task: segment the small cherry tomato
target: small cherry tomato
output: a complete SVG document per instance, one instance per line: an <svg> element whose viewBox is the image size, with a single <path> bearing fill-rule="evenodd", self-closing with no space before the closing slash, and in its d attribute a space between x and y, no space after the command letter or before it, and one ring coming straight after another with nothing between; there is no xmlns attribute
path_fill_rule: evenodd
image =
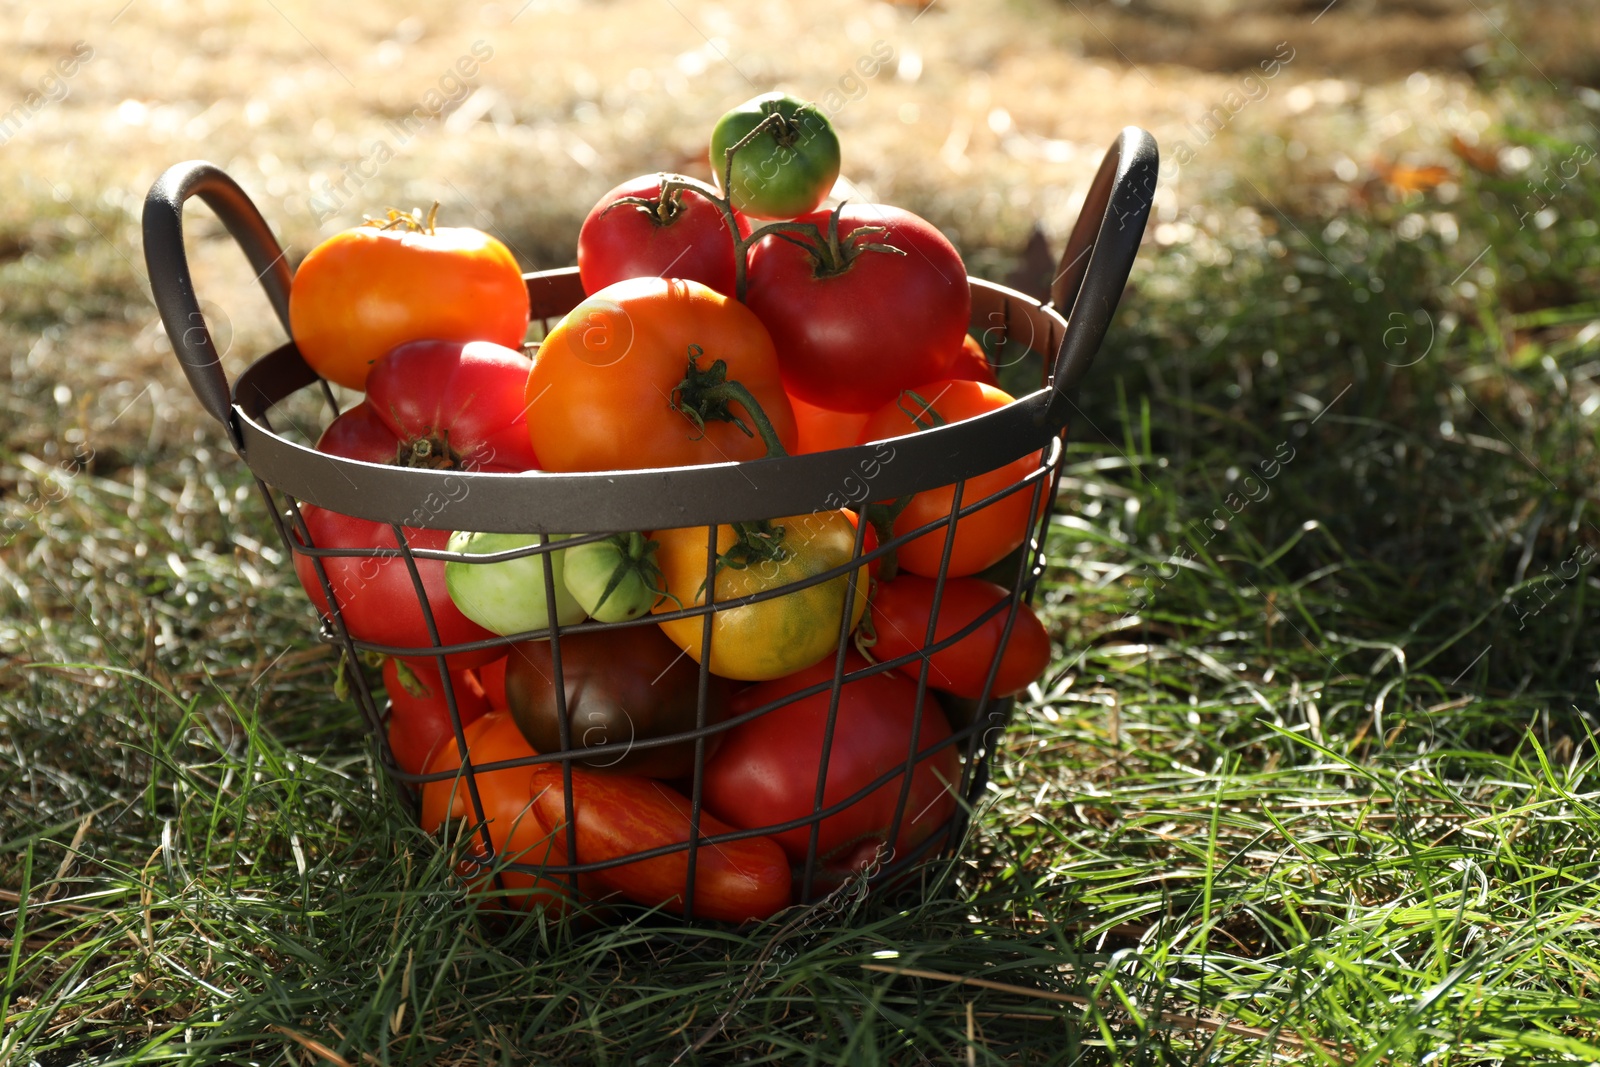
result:
<svg viewBox="0 0 1600 1067"><path fill-rule="evenodd" d="M936 580L906 573L876 587L871 604L871 619L875 642L869 651L879 662L925 649L928 620L933 609ZM1000 643L1008 609L1003 608L966 637L929 656L928 684L961 697L979 698ZM1020 692L1044 673L1050 658L1050 640L1041 622L1026 602L1021 602L996 675L992 695L1003 698ZM974 577L947 578L940 601L934 641L944 640L973 622L980 614L1010 596L1007 589ZM896 668L910 679L917 679L921 664L917 658Z"/></svg>

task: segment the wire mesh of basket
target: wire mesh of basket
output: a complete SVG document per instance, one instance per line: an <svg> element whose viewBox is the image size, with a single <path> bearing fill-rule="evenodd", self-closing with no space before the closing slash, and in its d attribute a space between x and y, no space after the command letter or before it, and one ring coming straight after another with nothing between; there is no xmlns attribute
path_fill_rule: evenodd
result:
<svg viewBox="0 0 1600 1067"><path fill-rule="evenodd" d="M993 360L1037 359L1040 387L995 412L887 441L815 453L691 467L581 473L492 473L385 466L324 454L274 428L274 410L304 389L318 393L330 419L341 411L334 390L304 362L292 341L260 357L230 384L197 302L185 252L181 217L185 200L199 195L244 250L286 332L292 272L268 225L240 187L221 170L201 160L177 164L154 183L143 219L146 260L162 321L194 392L250 470L288 553L310 561L330 609L320 618L321 636L358 665L366 652L433 663L442 681L461 767L417 775L398 766L387 744L384 708L362 670L350 671L351 688L387 774L414 800L425 783L449 780L481 813L480 775L535 763L560 763L567 832L557 836L555 862L528 864L498 855L487 822L474 824L471 860L501 878L517 872L578 887L579 875L681 853L686 864L683 899L672 910L694 919L697 860L706 849L745 838L797 831L809 835L804 857L795 857L795 899L805 904L830 887L820 879L819 831L824 821L879 790L899 791L894 816L870 869L875 883L897 878L925 859L956 852L988 779L990 755L1013 712L1014 699L993 697L998 651L979 699L953 702L930 688L930 657L1000 617L1003 650L1022 603L1032 598L1044 567L1045 536L1078 385L1100 346L1127 280L1150 210L1158 166L1154 139L1129 126L1106 153L1067 245L1046 304L1002 286L971 277L971 331ZM659 624L679 617L703 622L695 727L631 743L634 749L693 745L693 771L681 780L691 822L686 841L580 863L582 826L574 817L573 765L593 753L572 735L560 649L578 635ZM717 722L708 713L713 614L843 578L846 589L831 673L815 684ZM827 512L953 485L953 505L944 517L871 546L866 522L858 522L850 561L799 581L732 600L715 600L718 526ZM745 722L826 693L828 713L813 809L781 823L703 834L705 767L717 737ZM620 622L558 623L552 553L617 533L705 527L706 602ZM547 641L562 744L532 757L483 763L473 761L449 667L468 657L486 658L529 641ZM426 570L451 562L491 562L536 556L543 566L550 624L540 630L453 644L442 643L424 582ZM870 591L858 584L859 567L929 534L944 538L931 615L920 649L853 668L847 663L853 608ZM916 706L906 757L848 797L823 799L842 690L860 678L910 667L916 674ZM935 638L958 520L1020 493L1028 502L1028 536L1005 564L1007 595L970 622ZM330 560L356 556L371 568L404 566L431 641L420 646L385 646L353 633L341 604L352 592L330 577ZM959 753L960 778L945 785L956 798L950 815L891 849L907 819L915 767L951 746ZM535 331L547 332L585 297L575 268L525 274ZM316 544L303 519L306 504L378 523L384 544L336 547ZM416 545L421 530L538 534L537 543L487 557ZM967 496L975 477L1032 456L1027 476L995 493ZM925 716L949 718L949 737L919 749Z"/></svg>

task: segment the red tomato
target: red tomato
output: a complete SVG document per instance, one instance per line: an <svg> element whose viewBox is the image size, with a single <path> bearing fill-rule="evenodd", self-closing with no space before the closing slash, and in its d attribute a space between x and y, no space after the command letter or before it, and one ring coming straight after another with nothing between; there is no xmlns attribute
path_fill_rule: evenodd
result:
<svg viewBox="0 0 1600 1067"><path fill-rule="evenodd" d="M878 661L893 659L924 648L936 581L908 573L878 585L870 606L876 642L871 651ZM1003 608L967 636L929 657L928 685L960 696L979 699L1002 637L1007 610ZM991 693L1000 698L1017 694L1042 675L1050 660L1049 636L1028 603L1021 602ZM948 578L942 592L934 641L941 641L969 625L986 610L1009 596L1008 590L979 578ZM914 659L896 669L913 680L920 674L920 661Z"/></svg>
<svg viewBox="0 0 1600 1067"><path fill-rule="evenodd" d="M744 402L719 389L714 365L724 363L727 382L740 382L764 413L781 449L792 453L795 441L794 417L782 385L770 335L748 308L698 282L683 279L637 278L611 285L578 304L542 342L526 384L525 400L533 446L548 470L593 471L679 466L762 458L769 448ZM718 408L743 421L751 433L715 415ZM705 424L698 427L684 409L693 408ZM686 383L691 363L698 382Z"/></svg>
<svg viewBox="0 0 1600 1067"><path fill-rule="evenodd" d="M533 766L474 773L481 810L475 807L465 775L423 785L420 825L429 833L436 832L447 820L466 819L472 824L464 831L468 857L457 869L477 893L494 887L481 864L486 854L478 823L483 822L497 857L505 861L533 865L564 862L564 854L552 853L554 838L533 809L530 787ZM506 713L490 712L463 731L474 766L535 755ZM540 902L564 912L571 895L570 881L503 869L500 876L505 889L520 891L501 899L511 907L528 909ZM427 767L429 773L457 770L461 765L458 746L452 736L434 755ZM580 889L586 897L591 895L587 876L579 876Z"/></svg>
<svg viewBox="0 0 1600 1067"><path fill-rule="evenodd" d="M435 749L454 733L443 683L436 669L419 663L407 663L389 656L383 666L384 686L390 702L388 736L391 752L398 766L408 773L419 774ZM461 723L465 727L480 718L489 710L489 703L477 678L470 669L451 673L451 682Z"/></svg>
<svg viewBox="0 0 1600 1067"><path fill-rule="evenodd" d="M479 679L491 710L500 711L509 711L509 706L507 700L505 684L509 657L503 656L476 669L476 673Z"/></svg>
<svg viewBox="0 0 1600 1067"><path fill-rule="evenodd" d="M518 351L482 341L464 343L424 340L399 346L382 359L368 379L366 400L336 417L316 444L321 451L369 462L425 468L504 472L536 469L539 463L530 445L522 394L532 363Z"/></svg>
<svg viewBox="0 0 1600 1067"><path fill-rule="evenodd" d="M518 471L538 466L529 442L521 398L530 364L520 353L486 342L424 341L403 345L384 357L368 379L368 398L335 418L316 445L323 452L370 462L443 469ZM342 556L323 559L347 628L355 639L391 646L423 648L431 641L406 561L398 557ZM325 548L398 548L392 526L307 505L300 509L314 545ZM447 595L442 561L419 559L415 561L442 641L448 645L494 636L464 616ZM294 566L308 595L322 615L332 615L311 558L296 553ZM405 526L406 539L415 548L446 549L450 532ZM431 497L418 504L418 518L435 516L467 491L463 483L455 494L447 484L443 497ZM450 656L452 670L474 666L504 654L500 647ZM421 652L414 659L428 667L432 658Z"/></svg>
<svg viewBox="0 0 1600 1067"><path fill-rule="evenodd" d="M706 806L719 817L748 830L812 815L830 701L827 689L733 727L706 770L703 794ZM849 681L842 687L828 764L823 805L836 805L909 758L917 686L893 671ZM871 863L879 845L888 839L903 780L903 773L820 823L816 887L829 890ZM893 851L901 855L936 832L953 813L960 772L960 757L953 745L918 760ZM732 716L743 714L832 677L832 659L787 677L751 686L735 695ZM926 699L916 747L921 753L952 735L936 702ZM811 827L807 826L772 835L798 869L805 859ZM852 651L846 655L846 671L865 669L867 662Z"/></svg>
<svg viewBox="0 0 1600 1067"><path fill-rule="evenodd" d="M751 251L746 302L773 334L787 392L812 404L838 411L870 413L904 389L941 376L947 353L959 348L969 322L970 296L965 269L955 249L936 228L912 213L884 205L846 205L841 209L837 230L842 262L819 268L816 255L779 236L764 237ZM795 221L814 223L827 234L831 214L818 210ZM901 250L903 255L862 247L882 243Z"/></svg>
<svg viewBox="0 0 1600 1067"><path fill-rule="evenodd" d="M290 329L302 357L322 378L356 389L364 388L369 371L382 356L399 345L415 340L488 341L514 348L522 345L531 313L527 289L516 260L501 242L473 228L433 228L431 216L426 227L403 225L390 228L362 226L335 235L313 249L295 272L289 299Z"/></svg>
<svg viewBox="0 0 1600 1067"><path fill-rule="evenodd" d="M689 840L691 803L664 783L639 776L599 773L574 765L572 775L577 860L581 863L598 862ZM792 888L789 866L783 851L771 838L758 836L699 848L696 853L694 916L736 923L767 918L790 904ZM682 916L687 885L688 849L593 872L596 882L637 902ZM545 763L534 771L535 808L542 823L560 828L566 825L563 775L560 766ZM730 832L732 828L704 810L699 824L702 837ZM559 836L558 855L564 855L567 838Z"/></svg>
<svg viewBox="0 0 1600 1067"><path fill-rule="evenodd" d="M696 280L730 297L735 293L735 241L719 208L694 191L678 190L663 204L660 192L662 181L680 175L656 174L634 178L607 192L587 215L578 237L577 260L584 293L592 294L616 282L642 276L682 278ZM648 200L651 206L617 203L625 197ZM749 232L748 222L734 213L742 235Z"/></svg>
<svg viewBox="0 0 1600 1067"><path fill-rule="evenodd" d="M796 448L797 453L812 453L854 446L868 416L863 413L839 412L819 407L791 395L790 400L798 427L798 438Z"/></svg>
<svg viewBox="0 0 1600 1067"><path fill-rule="evenodd" d="M348 631L355 639L391 647L417 649L407 660L422 665L434 664L427 625L405 559L395 556L331 556L321 560ZM346 516L311 505L302 505L300 510L312 543L319 548L398 548L391 525ZM443 562L417 558L416 565L441 642L447 645L487 639L496 636L463 616L447 595ZM294 559L296 573L315 608L327 618L333 616L312 558L296 552ZM407 543L414 549L446 550L450 531L406 527ZM451 653L447 659L452 671L476 666L502 653L502 648L491 647L480 651Z"/></svg>
<svg viewBox="0 0 1600 1067"><path fill-rule="evenodd" d="M1010 403L1013 397L996 388L972 381L948 380L924 384L888 402L870 416L860 438L861 443L885 440L981 415ZM1026 537L1033 492L1026 487L958 520L948 574L954 576L971 575L988 568L1019 546ZM962 501L963 509L1018 482L1037 469L1042 455L1038 451L966 481ZM917 493L896 519L893 529L896 536L951 515L954 506L954 485ZM938 528L897 547L898 565L912 573L936 577L948 529Z"/></svg>

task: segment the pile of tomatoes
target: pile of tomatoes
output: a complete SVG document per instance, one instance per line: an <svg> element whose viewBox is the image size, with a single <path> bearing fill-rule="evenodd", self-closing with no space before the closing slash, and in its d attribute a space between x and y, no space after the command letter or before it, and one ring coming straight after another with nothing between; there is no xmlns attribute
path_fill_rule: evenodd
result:
<svg viewBox="0 0 1600 1067"><path fill-rule="evenodd" d="M367 555L295 556L300 581L324 615L333 599L353 639L414 652L385 661L389 749L402 771L439 776L420 789L423 826L466 831L468 878L484 885L486 854L534 867L568 861L568 819L578 863L598 863L688 842L697 744L703 759L701 837L803 821L822 806L838 805L900 767L901 771L818 824L812 887L836 885L887 853L901 856L944 827L954 810L961 765L945 710L917 697L920 670L952 710L964 699L1018 694L1041 675L1051 651L1045 628L1023 603L1002 649L1010 595L984 572L1013 575L1029 522L1037 453L967 481L966 502L1018 489L957 520L941 598L934 596L948 525L903 542L850 570L857 553L953 515L954 485L864 506L720 526L708 579L708 530L702 527L559 537L403 527L410 547L452 550L452 561ZM597 472L740 461L883 441L987 413L1011 402L967 328L971 306L964 264L940 231L910 212L884 205L822 206L839 174L839 139L820 111L784 95L768 93L726 114L710 138L715 185L668 173L622 183L595 204L580 232L576 259L586 297L537 344L527 344L529 295L514 256L493 236L399 211L328 239L306 258L293 281L289 313L299 353L322 378L366 393L320 435L319 450L360 461L440 470ZM805 823L695 850L693 914L736 922L769 916L792 902L814 829ZM688 887L688 848L563 880L504 870L502 904L567 908L574 897L617 897L682 913ZM295 528L303 543L331 549L397 548L393 526L306 505ZM847 673L898 658L898 667L845 680L825 753L841 633ZM709 684L701 689L705 604L788 590L710 613ZM433 655L429 621L444 646L499 640L480 650ZM563 634L553 649L549 631L589 619L618 625ZM560 761L494 766L572 751L570 791ZM676 735L757 712L698 741ZM967 637L930 654L924 649L983 619ZM452 712L474 769L465 776Z"/></svg>

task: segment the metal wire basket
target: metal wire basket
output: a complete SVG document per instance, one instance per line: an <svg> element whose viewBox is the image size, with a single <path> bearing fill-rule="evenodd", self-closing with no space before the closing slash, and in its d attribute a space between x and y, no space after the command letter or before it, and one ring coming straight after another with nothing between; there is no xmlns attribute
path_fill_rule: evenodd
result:
<svg viewBox="0 0 1600 1067"><path fill-rule="evenodd" d="M150 189L143 215L145 253L157 307L184 372L206 411L219 421L252 474L288 551L312 558L332 611L321 620L322 637L358 663L362 652L436 658L462 763L459 778L480 812L477 774L536 762L561 761L568 826L573 827L572 761L586 753L568 734L560 651L562 634L655 624L671 616L649 615L628 622L558 625L553 604L548 630L453 645L441 645L416 561L483 559L409 544L406 528L600 536L612 533L706 526L710 591L718 525L835 509L955 484L952 515L965 516L1013 492L1031 494L1029 531L1006 596L966 627L933 641L956 526L950 516L868 549L860 522L850 563L791 585L734 601L685 608L676 615L704 617L707 648L713 612L847 575L848 587L831 683L827 738L832 738L841 686L856 678L919 662L915 720L906 760L845 800L824 807L821 779L811 815L781 824L709 836L700 833L707 740L740 721L707 722L708 654L701 657L697 728L640 744L694 743L689 841L605 861L577 863L577 833L566 834L566 864L502 863L499 868L567 880L576 891L578 874L687 849L685 918L695 917L695 865L699 850L741 838L810 827L810 845L795 886L800 903L815 900L819 822L898 777L901 787L889 843L904 819L914 764L934 751L917 745L924 714L939 714L930 690L928 657L1004 613L1002 649L1022 601L1031 597L1043 568L1044 536L1077 385L1090 366L1121 296L1147 221L1158 169L1156 142L1143 130L1128 126L1111 147L1093 181L1044 305L1012 289L971 278L971 330L989 350L1028 351L1040 357L1041 387L995 412L896 439L891 463L871 445L739 463L617 472L500 474L389 467L322 454L273 431L272 408L301 389L319 388L332 416L340 412L334 393L289 342L255 361L230 387L194 292L183 241L182 205L195 194L210 206L243 250L287 333L291 269L267 224L242 189L216 166L198 160L173 166ZM445 657L530 638L549 638L560 714L562 749L528 759L473 765ZM846 646L860 563L940 527L946 531L924 650L846 672ZM392 647L355 639L348 630L322 560L352 553L404 559L433 641L426 648ZM973 805L986 787L990 753L1012 713L1014 701L989 697L999 665L997 654L970 719L937 748L956 745L962 759L958 802L951 817L914 848L875 867L874 882L894 878L919 861L958 849ZM301 502L389 525L397 547L351 550L314 546L300 515ZM585 297L575 267L525 275L534 320L548 330ZM364 673L354 670L350 686L389 774L413 800L418 786L459 773L409 774L396 765L388 746L382 709ZM984 500L964 501L967 480L1036 452L1041 460L1025 480ZM548 535L523 554L542 554L547 588L554 585ZM479 863L496 861L487 826L480 825ZM742 716L746 720L808 694L804 690ZM825 778L829 748L825 741L819 779Z"/></svg>

